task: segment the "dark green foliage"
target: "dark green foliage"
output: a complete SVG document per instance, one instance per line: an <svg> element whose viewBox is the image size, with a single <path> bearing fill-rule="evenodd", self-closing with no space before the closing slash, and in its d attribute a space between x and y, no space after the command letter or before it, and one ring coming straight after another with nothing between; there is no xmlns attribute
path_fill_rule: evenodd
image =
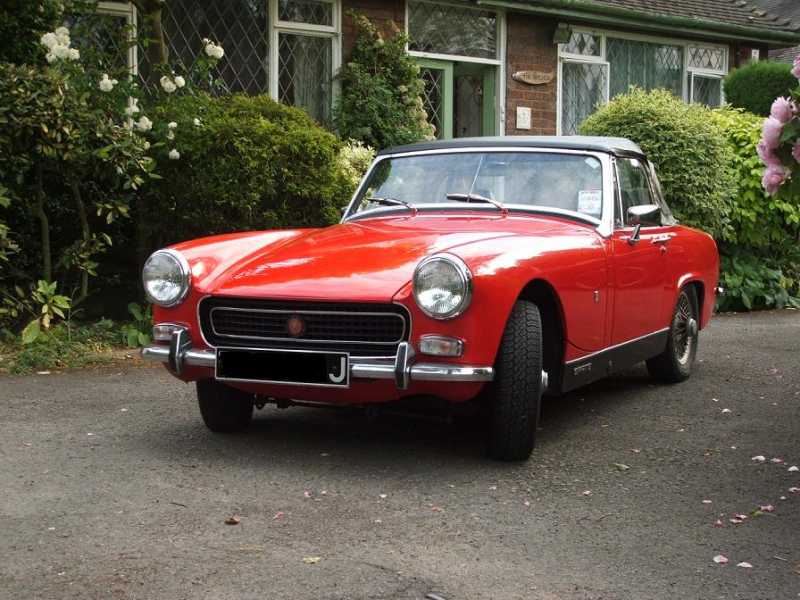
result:
<svg viewBox="0 0 800 600"><path fill-rule="evenodd" d="M57 26L61 13L61 3L56 0L4 0L0 5L0 39L5 40L0 50L0 61L19 64L31 64L43 62L44 52L38 42L41 35Z"/></svg>
<svg viewBox="0 0 800 600"><path fill-rule="evenodd" d="M412 57L408 56L405 50L408 39L404 33L396 30L393 36L386 39L366 17L351 12L357 29L356 41L350 61L342 67L339 76L342 86L342 92L334 109L334 120L337 130L344 139L355 139L377 149L414 142L434 136L433 128L427 121L421 97L424 85L419 76L420 69Z"/></svg>
<svg viewBox="0 0 800 600"><path fill-rule="evenodd" d="M797 267L800 254L795 250L793 259L782 261L770 256L754 253L745 249L732 248L721 255L721 276L720 283L725 290L725 295L719 300L718 309L722 311L739 310L751 310L792 307L800 309L800 297L798 297L798 281L791 276L791 263Z"/></svg>
<svg viewBox="0 0 800 600"><path fill-rule="evenodd" d="M244 230L326 225L338 219L338 207L350 198L341 198L340 176L336 167L336 156L341 144L335 136L318 125L302 110L280 104L264 96L237 95L217 98L199 94L193 97L168 98L166 103L149 111L157 125L152 134L158 139L161 135L157 129L171 120L177 124L174 141L154 148L160 180L154 183L139 197L138 218L142 228L141 251L145 254L163 245L204 235ZM180 159L170 159L168 153L173 147L180 152Z"/></svg>
<svg viewBox="0 0 800 600"><path fill-rule="evenodd" d="M630 139L639 144L656 167L668 203L678 219L687 225L707 231L718 239L724 239L730 230L730 200L734 185L733 156L731 150L712 119L710 109L699 105L688 105L665 90L643 91L634 89L630 94L619 96L588 118L581 126L581 133L588 135L617 136Z"/></svg>
<svg viewBox="0 0 800 600"><path fill-rule="evenodd" d="M756 61L730 72L724 80L724 90L726 99L733 107L742 108L759 116L769 116L772 103L777 97L788 96L797 85L797 80L791 73L791 65L787 63L764 61Z"/></svg>

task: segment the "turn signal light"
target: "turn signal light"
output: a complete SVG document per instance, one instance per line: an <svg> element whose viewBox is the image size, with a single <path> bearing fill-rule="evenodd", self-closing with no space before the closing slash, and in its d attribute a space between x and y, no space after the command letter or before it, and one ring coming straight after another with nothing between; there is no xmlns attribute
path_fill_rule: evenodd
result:
<svg viewBox="0 0 800 600"><path fill-rule="evenodd" d="M459 339L450 337L434 335L425 335L420 338L419 345L419 350L421 354L437 356L457 357L463 355L464 342Z"/></svg>
<svg viewBox="0 0 800 600"><path fill-rule="evenodd" d="M172 337L174 331L187 328L174 324L156 324L152 330L152 336L154 341L158 342L169 343Z"/></svg>

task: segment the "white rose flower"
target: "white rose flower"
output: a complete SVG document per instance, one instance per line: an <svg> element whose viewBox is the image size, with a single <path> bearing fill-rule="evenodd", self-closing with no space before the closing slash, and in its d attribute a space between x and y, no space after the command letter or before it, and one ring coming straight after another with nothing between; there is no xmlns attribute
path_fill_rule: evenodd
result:
<svg viewBox="0 0 800 600"><path fill-rule="evenodd" d="M80 53L78 49L74 48L69 48L68 51L68 55L67 57L69 60L76 61L80 59Z"/></svg>
<svg viewBox="0 0 800 600"><path fill-rule="evenodd" d="M177 123L173 121L173 122L168 123L168 128L171 130L173 130L177 128L178 127Z"/></svg>
<svg viewBox="0 0 800 600"><path fill-rule="evenodd" d="M185 79L181 76L175 76L174 81L175 85L179 88L183 88L186 84Z"/></svg>
<svg viewBox="0 0 800 600"><path fill-rule="evenodd" d="M224 54L224 50L222 46L216 44L215 49L215 58L219 59L223 58Z"/></svg>
<svg viewBox="0 0 800 600"><path fill-rule="evenodd" d="M193 120L193 124L197 127L201 126L201 122L200 119L195 117Z"/></svg>
<svg viewBox="0 0 800 600"><path fill-rule="evenodd" d="M173 81L167 76L163 76L160 80L161 87L166 93L170 94L176 91L177 87Z"/></svg>
<svg viewBox="0 0 800 600"><path fill-rule="evenodd" d="M139 131L145 132L151 130L153 125L152 121L144 115L136 122L136 126Z"/></svg>
<svg viewBox="0 0 800 600"><path fill-rule="evenodd" d="M143 145L143 146L145 150L149 150L151 146L151 145L149 141L145 141Z"/></svg>
<svg viewBox="0 0 800 600"><path fill-rule="evenodd" d="M70 49L68 46L57 44L51 50L55 57L59 59L67 59L70 54Z"/></svg>
<svg viewBox="0 0 800 600"><path fill-rule="evenodd" d="M208 41L205 47L205 52L209 57L217 59L221 59L224 55L224 50L221 45Z"/></svg>
<svg viewBox="0 0 800 600"><path fill-rule="evenodd" d="M177 149L171 149L168 155L170 160L179 160L181 155Z"/></svg>
<svg viewBox="0 0 800 600"><path fill-rule="evenodd" d="M104 92L111 92L115 85L119 82L115 79L110 79L107 73L103 75L98 85L100 90Z"/></svg>
<svg viewBox="0 0 800 600"><path fill-rule="evenodd" d="M43 35L40 39L40 43L44 46L51 50L56 46L59 45L59 41L55 33L49 32Z"/></svg>
<svg viewBox="0 0 800 600"><path fill-rule="evenodd" d="M56 61L58 59L57 58L53 52L48 52L46 55L46 59L48 63L52 63Z"/></svg>
<svg viewBox="0 0 800 600"><path fill-rule="evenodd" d="M68 28L64 26L61 26L56 29L54 33L58 36L63 37L67 37L67 39L70 35L70 32Z"/></svg>
<svg viewBox="0 0 800 600"><path fill-rule="evenodd" d="M167 136L166 136L168 140L173 140L175 139L175 135L174 131L170 130L169 132L168 130Z"/></svg>

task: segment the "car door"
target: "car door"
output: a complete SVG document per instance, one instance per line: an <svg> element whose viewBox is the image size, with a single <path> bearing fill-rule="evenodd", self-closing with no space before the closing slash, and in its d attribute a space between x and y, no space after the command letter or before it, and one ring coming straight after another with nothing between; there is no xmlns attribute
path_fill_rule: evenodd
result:
<svg viewBox="0 0 800 600"><path fill-rule="evenodd" d="M671 225L663 225L661 209L645 222L641 222L638 232L628 212L632 206L651 205L660 205L656 197L646 164L638 158L616 158L616 175L615 230L611 239L612 286L614 297L613 303L610 345L618 345L647 335L663 328L662 317L664 310L665 289L668 280L667 249L674 232Z"/></svg>

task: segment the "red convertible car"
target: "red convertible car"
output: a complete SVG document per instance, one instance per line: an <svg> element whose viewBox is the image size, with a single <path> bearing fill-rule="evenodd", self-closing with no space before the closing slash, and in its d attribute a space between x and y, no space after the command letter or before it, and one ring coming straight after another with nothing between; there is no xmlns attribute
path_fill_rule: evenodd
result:
<svg viewBox="0 0 800 600"><path fill-rule="evenodd" d="M155 252L144 265L143 280L148 299L154 304L154 344L143 350L143 357L163 362L178 379L195 381L201 414L209 429L219 432L240 431L250 423L254 406L303 404L372 405L413 397L425 402L462 403L476 399L486 407L489 455L504 460L526 459L534 447L542 394L558 395L645 360L653 377L671 383L689 378L697 350L698 333L711 319L718 280L718 253L710 235L677 224L667 207L656 173L638 146L625 139L570 137L505 137L423 143L382 151L376 158L338 224L324 228L233 233L186 242Z"/></svg>

